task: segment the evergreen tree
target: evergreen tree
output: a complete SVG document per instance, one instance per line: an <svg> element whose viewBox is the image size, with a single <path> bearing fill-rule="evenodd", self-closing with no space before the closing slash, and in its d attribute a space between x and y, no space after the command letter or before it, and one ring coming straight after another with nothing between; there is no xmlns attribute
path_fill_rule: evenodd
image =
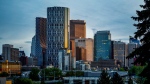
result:
<svg viewBox="0 0 150 84"><path fill-rule="evenodd" d="M108 71L103 70L100 76L99 80L99 84L110 84L110 77L107 72Z"/></svg>
<svg viewBox="0 0 150 84"><path fill-rule="evenodd" d="M140 7L143 9L140 11L136 11L137 17L131 17L131 18L139 23L133 25L137 28L137 30L135 33L135 36L133 37L140 39L141 45L143 46L141 46L131 53L127 58L133 58L134 56L138 56L135 58L137 58L135 62L133 63L136 64L147 65L141 73L140 76L145 77L146 79L145 84L149 82L150 84L150 0L144 0L145 5L144 3L144 5L140 5Z"/></svg>
<svg viewBox="0 0 150 84"><path fill-rule="evenodd" d="M111 83L114 84L123 84L123 80L122 80L121 76L118 75L118 73L115 73L113 77L111 79Z"/></svg>

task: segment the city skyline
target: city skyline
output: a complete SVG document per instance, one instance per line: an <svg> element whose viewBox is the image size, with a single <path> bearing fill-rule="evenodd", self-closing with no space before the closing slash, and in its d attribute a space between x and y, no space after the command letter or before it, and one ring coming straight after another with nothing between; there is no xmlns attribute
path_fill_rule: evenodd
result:
<svg viewBox="0 0 150 84"><path fill-rule="evenodd" d="M0 55L2 52L2 45L5 44L10 44L14 45L15 48L23 47L22 50L24 50L28 57L31 52L31 50L30 50L32 38L34 36L35 32L35 18L38 17L42 17L46 18L46 11L47 7L60 6L66 7L70 8L70 19L78 19L85 20L87 24L86 23L87 35L86 33L87 38L93 38L93 32L91 32L93 28L97 30L110 30L112 36L112 40L117 40L122 39L122 41L128 42L129 36L130 35L134 36L133 35L133 34L136 30L136 29L133 25L133 20L129 17L134 16L135 16L135 11L141 8L138 6L144 2L140 1L129 1L131 2L124 0L120 1L120 0L113 1L113 0L108 1L104 1L94 0L96 1L87 0L65 1L58 0L54 1L45 0L45 1L36 0L28 1L23 1L15 0L11 1L7 0L8 1L0 1L0 11L2 11L0 14L0 48ZM86 2L86 4L82 4Z"/></svg>

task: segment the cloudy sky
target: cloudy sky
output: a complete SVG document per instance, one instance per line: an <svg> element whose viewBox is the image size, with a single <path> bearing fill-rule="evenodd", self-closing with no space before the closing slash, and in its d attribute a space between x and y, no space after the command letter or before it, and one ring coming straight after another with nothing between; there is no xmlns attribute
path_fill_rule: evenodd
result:
<svg viewBox="0 0 150 84"><path fill-rule="evenodd" d="M70 19L76 19L85 20L87 24L86 23L86 27L87 29L86 34L88 38L93 38L93 34L92 29L101 30L110 30L112 36L112 40L120 40L120 39L125 42L128 42L128 39L129 35L135 35L133 34L136 30L136 29L133 25L133 23L135 23L130 17L136 15L135 11L140 9L139 4L143 4L143 0L0 0L0 55L2 52L2 44L13 44L15 48L24 47L20 50L24 50L27 56L29 56L31 49L30 49L32 37L34 36L35 32L35 18L38 17L47 17L46 15L46 11L47 7L60 6L66 7L70 8Z"/></svg>

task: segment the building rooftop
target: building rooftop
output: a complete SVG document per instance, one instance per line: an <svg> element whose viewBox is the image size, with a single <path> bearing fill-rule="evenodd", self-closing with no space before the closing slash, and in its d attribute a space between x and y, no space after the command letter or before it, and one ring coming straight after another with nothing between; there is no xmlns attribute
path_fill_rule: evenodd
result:
<svg viewBox="0 0 150 84"><path fill-rule="evenodd" d="M81 23L85 24L87 23L83 20L70 20L70 22L77 23Z"/></svg>

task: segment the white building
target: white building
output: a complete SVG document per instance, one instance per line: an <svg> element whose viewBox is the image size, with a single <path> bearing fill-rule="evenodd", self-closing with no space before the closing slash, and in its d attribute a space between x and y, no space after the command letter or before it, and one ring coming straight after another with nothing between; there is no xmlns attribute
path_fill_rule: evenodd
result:
<svg viewBox="0 0 150 84"><path fill-rule="evenodd" d="M70 70L71 68L71 54L66 51L68 50L64 49L60 49L62 50L59 50L58 55L58 68L61 70Z"/></svg>

